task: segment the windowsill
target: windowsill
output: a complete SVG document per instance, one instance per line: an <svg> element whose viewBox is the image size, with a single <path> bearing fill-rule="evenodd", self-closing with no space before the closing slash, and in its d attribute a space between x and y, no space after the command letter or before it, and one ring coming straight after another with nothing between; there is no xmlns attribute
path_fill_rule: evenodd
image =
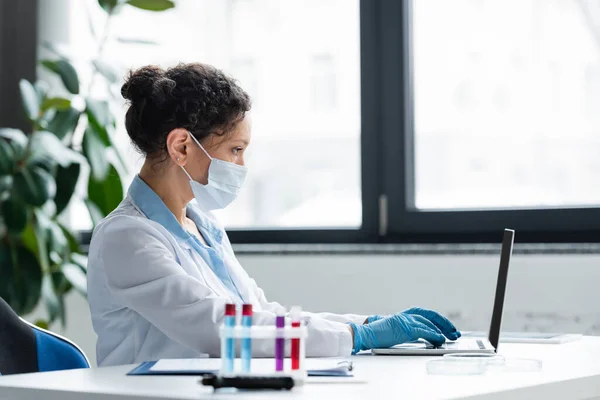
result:
<svg viewBox="0 0 600 400"><path fill-rule="evenodd" d="M500 254L500 244L236 244L233 247L237 255L355 255L359 254L372 255L471 255ZM600 243L541 243L537 244L515 244L513 254L535 255L542 254L600 254Z"/></svg>

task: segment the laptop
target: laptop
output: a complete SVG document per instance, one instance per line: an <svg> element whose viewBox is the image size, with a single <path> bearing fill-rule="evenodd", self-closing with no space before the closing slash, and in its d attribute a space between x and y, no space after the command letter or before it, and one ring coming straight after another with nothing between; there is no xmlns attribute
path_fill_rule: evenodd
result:
<svg viewBox="0 0 600 400"><path fill-rule="evenodd" d="M380 348L372 349L372 354L387 355L441 355L451 353L495 353L498 347L505 294L509 265L514 241L515 230L505 229L502 245L499 270L492 316L490 327L487 339L483 338L472 338L462 337L455 341L445 343L440 346L435 346L422 339L414 342L406 343L387 348Z"/></svg>

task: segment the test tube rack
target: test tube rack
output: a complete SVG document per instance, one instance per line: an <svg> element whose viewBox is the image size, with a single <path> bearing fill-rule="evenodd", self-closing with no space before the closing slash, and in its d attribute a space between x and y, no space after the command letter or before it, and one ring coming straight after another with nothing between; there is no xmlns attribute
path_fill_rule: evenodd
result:
<svg viewBox="0 0 600 400"><path fill-rule="evenodd" d="M275 326L264 326L258 325L250 327L245 327L238 325L233 327L221 326L220 330L221 348L221 368L218 375L225 376L239 376L243 375L262 376L290 376L296 381L304 381L307 375L307 371L305 365L305 344L308 333L305 324L301 323L300 327L285 326L284 328L278 328ZM285 354L290 354L290 345L291 339L300 339L299 358L300 364L298 369L292 371L290 357L284 357L284 371L275 371L275 362L272 363L272 368L266 369L265 364L262 359L260 364L252 362L250 372L241 372L238 366L240 362L234 362L234 366L233 370L225 367L226 363L224 357L227 339L247 339L249 338L253 340L253 346L255 341L271 340L280 339L285 339Z"/></svg>

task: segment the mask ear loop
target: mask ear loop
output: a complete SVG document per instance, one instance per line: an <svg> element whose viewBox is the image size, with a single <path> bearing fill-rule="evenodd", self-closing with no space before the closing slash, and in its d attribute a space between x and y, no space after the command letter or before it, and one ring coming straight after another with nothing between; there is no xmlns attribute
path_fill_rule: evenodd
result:
<svg viewBox="0 0 600 400"><path fill-rule="evenodd" d="M188 130L188 133L192 139L202 150L211 161L213 160L213 159L205 149L193 135Z"/></svg>
<svg viewBox="0 0 600 400"><path fill-rule="evenodd" d="M213 159L209 154L194 136L188 131L189 136L191 137L194 142L198 145L210 160L212 161ZM181 167L182 169L189 179L190 181L194 181L191 176L185 169L182 165Z"/></svg>

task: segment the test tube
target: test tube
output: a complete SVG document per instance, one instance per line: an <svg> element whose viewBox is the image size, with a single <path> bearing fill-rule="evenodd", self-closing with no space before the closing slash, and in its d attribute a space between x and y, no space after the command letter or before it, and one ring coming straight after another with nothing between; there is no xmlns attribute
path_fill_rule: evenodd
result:
<svg viewBox="0 0 600 400"><path fill-rule="evenodd" d="M296 370L300 369L300 338L292 338L291 341L291 360L292 370ZM301 308L297 306L291 308L290 314L291 320L291 324L292 328L299 328L301 325Z"/></svg>
<svg viewBox="0 0 600 400"><path fill-rule="evenodd" d="M244 304L242 310L242 326L244 329L244 337L241 341L241 348L242 370L245 373L250 373L251 368L252 350L252 342L251 335L252 321L253 309L251 304Z"/></svg>
<svg viewBox="0 0 600 400"><path fill-rule="evenodd" d="M281 315L276 315L276 329L277 333L275 341L275 371L283 371L284 367L284 360L285 340L283 337L283 333L285 326L285 316Z"/></svg>
<svg viewBox="0 0 600 400"><path fill-rule="evenodd" d="M225 330L224 328L225 339L224 354L221 355L223 363L223 373L233 373L234 369L235 351L235 345L234 332L233 332L236 322L236 304L226 304L224 322Z"/></svg>

